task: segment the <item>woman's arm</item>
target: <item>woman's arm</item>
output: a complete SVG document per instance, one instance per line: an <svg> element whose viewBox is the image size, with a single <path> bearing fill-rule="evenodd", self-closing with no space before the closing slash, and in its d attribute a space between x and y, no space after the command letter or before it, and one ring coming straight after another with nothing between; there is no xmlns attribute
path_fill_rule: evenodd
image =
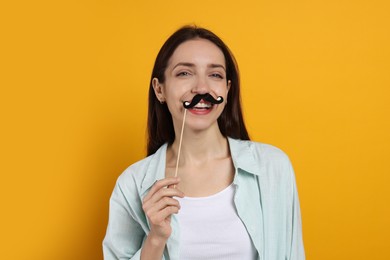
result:
<svg viewBox="0 0 390 260"><path fill-rule="evenodd" d="M305 255L303 242L302 231L302 227L300 207L299 199L297 189L294 172L290 164L291 182L291 190L292 194L291 198L290 219L290 233L291 237L290 244L290 253L289 260L305 260Z"/></svg>
<svg viewBox="0 0 390 260"><path fill-rule="evenodd" d="M125 196L119 181L118 181L114 189L110 199L109 220L105 237L103 243L103 251L104 259L107 260L128 259L135 260L140 259L140 249L142 245L142 242L145 236L145 224L142 224L138 216L142 213L141 208L136 206L131 209L130 204L135 204L134 200Z"/></svg>

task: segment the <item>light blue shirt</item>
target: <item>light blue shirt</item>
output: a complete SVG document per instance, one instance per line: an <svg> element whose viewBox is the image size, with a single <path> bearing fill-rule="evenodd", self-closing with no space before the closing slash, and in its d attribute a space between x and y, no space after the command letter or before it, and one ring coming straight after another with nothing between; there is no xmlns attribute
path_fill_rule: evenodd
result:
<svg viewBox="0 0 390 260"><path fill-rule="evenodd" d="M279 149L269 145L248 141L244 141L228 138L231 155L235 170L234 183L236 190L234 197L234 202L238 215L244 224L258 253L258 259L265 260L304 260L305 256L302 237L301 218L299 202L293 169L287 156ZM118 179L110 200L110 209L109 222L103 244L104 259L108 260L119 259L139 259L143 242L150 230L148 221L142 209L142 200L156 181L165 178L165 170L167 145L165 144L154 154L130 166ZM163 260L179 260L180 240L180 230L175 214L171 218L172 232L164 251Z"/></svg>

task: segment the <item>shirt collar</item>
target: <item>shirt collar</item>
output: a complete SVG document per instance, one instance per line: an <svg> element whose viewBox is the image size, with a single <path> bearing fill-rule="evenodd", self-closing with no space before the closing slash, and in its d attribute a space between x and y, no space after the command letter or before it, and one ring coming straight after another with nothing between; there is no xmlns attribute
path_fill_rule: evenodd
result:
<svg viewBox="0 0 390 260"><path fill-rule="evenodd" d="M238 168L239 169L251 174L258 175L259 173L260 165L259 160L255 158L256 153L253 149L253 143L249 141L246 141L235 139L228 137L229 146L232 160L237 173ZM164 144L157 150L155 154L151 155L150 162L147 168L144 180L142 181L141 188L141 196L144 197L146 193L156 181L165 178L166 158L167 144Z"/></svg>
<svg viewBox="0 0 390 260"><path fill-rule="evenodd" d="M253 142L250 141L234 139L229 137L228 139L230 148L230 151L233 163L236 170L240 169L250 174L259 175L260 163L258 158L256 158L257 154L256 150L254 148Z"/></svg>

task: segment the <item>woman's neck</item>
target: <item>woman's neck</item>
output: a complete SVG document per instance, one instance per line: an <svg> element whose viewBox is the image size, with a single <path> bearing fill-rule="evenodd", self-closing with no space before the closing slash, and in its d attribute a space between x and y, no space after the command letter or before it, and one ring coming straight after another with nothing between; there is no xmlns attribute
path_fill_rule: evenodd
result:
<svg viewBox="0 0 390 260"><path fill-rule="evenodd" d="M205 131L194 132L192 131L184 131L181 148L180 157L180 161L179 166L188 165L193 165L202 164L208 161L218 158L224 158L230 155L229 150L227 138L222 135L218 127L216 127ZM168 159L170 166L174 160L175 164L176 163L179 147L180 136L177 136L173 144L169 147L168 152Z"/></svg>

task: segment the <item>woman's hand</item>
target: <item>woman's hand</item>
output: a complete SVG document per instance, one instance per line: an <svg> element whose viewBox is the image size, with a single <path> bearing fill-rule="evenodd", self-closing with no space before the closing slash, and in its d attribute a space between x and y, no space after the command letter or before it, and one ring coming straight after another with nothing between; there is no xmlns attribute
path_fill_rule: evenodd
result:
<svg viewBox="0 0 390 260"><path fill-rule="evenodd" d="M159 243L165 243L171 234L172 230L170 223L171 215L179 212L180 206L179 201L172 197L184 197L184 193L174 187L180 182L179 178L175 177L170 177L157 181L146 196L143 201L143 209L149 221L151 228L151 230L148 236L149 239Z"/></svg>

